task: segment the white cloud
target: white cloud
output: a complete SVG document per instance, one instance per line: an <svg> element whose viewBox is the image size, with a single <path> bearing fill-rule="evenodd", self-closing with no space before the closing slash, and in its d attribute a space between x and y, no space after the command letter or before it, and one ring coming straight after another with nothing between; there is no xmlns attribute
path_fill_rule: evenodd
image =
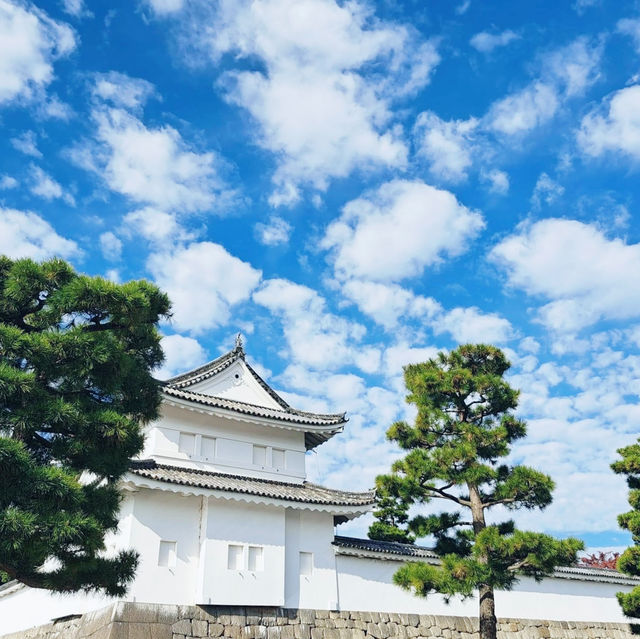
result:
<svg viewBox="0 0 640 639"><path fill-rule="evenodd" d="M61 101L58 96L54 94L47 97L38 105L37 114L40 119L55 119L65 121L70 120L74 113L72 107L68 104Z"/></svg>
<svg viewBox="0 0 640 639"><path fill-rule="evenodd" d="M349 280L342 285L342 291L345 296L355 302L359 309L378 323L388 329L396 327L400 321L409 318L419 319L425 322L433 318L441 309L440 304L432 298L416 295L412 292L395 284L389 284L360 280Z"/></svg>
<svg viewBox="0 0 640 639"><path fill-rule="evenodd" d="M512 30L506 30L498 34L494 34L487 32L480 32L474 35L470 41L471 46L483 53L489 53L497 48L505 46L516 40L520 39L520 36Z"/></svg>
<svg viewBox="0 0 640 639"><path fill-rule="evenodd" d="M109 231L101 234L99 238L100 247L104 258L111 261L116 261L120 260L122 251L122 242L113 232Z"/></svg>
<svg viewBox="0 0 640 639"><path fill-rule="evenodd" d="M182 138L179 132L169 125L158 128L148 128L137 118L123 109L97 108L93 114L96 127L95 135L97 144L85 144L70 151L71 158L79 165L103 177L111 189L128 197L133 201L171 211L189 212L215 210L226 210L233 196L218 173L222 160L213 152L200 153L192 149Z"/></svg>
<svg viewBox="0 0 640 639"><path fill-rule="evenodd" d="M56 199L61 199L71 206L75 206L75 201L72 195L66 192L59 183L41 168L33 164L30 165L29 182L29 186L31 193L49 201Z"/></svg>
<svg viewBox="0 0 640 639"><path fill-rule="evenodd" d="M268 0L259 4L243 0L224 0L195 23L188 23L189 34L198 33L215 60L225 53L234 53L238 58L259 59L264 66L264 72L240 70L226 73L223 80L229 100L247 109L258 125L256 143L278 155L278 167L273 177L275 189L270 200L273 205L291 204L299 198L301 186L325 191L330 178L345 177L357 169L383 166L400 167L405 164L407 152L400 130L392 124L391 104L394 100L427 84L440 59L433 42L421 40L416 31L409 27L376 19L368 6L357 2L339 3L332 0L300 0L293 5L289 0Z"/></svg>
<svg viewBox="0 0 640 639"><path fill-rule="evenodd" d="M585 37L579 37L571 43L552 52L543 57L542 63L546 74L555 79L564 97L571 97L582 94L600 78L600 65L603 49L601 42L592 43Z"/></svg>
<svg viewBox="0 0 640 639"><path fill-rule="evenodd" d="M208 359L206 351L196 339L176 334L165 336L161 339L161 346L164 352L165 360L159 368L154 371L155 378L163 380L204 364Z"/></svg>
<svg viewBox="0 0 640 639"><path fill-rule="evenodd" d="M540 81L536 81L520 91L505 97L493 104L488 114L489 128L499 133L510 135L525 133L551 119L559 107L559 101L555 88L551 85Z"/></svg>
<svg viewBox="0 0 640 639"><path fill-rule="evenodd" d="M59 235L48 222L33 212L4 208L0 208L0 255L5 255L11 258L21 258L25 257L40 260L56 256L64 258L79 257L82 253L76 243Z"/></svg>
<svg viewBox="0 0 640 639"><path fill-rule="evenodd" d="M73 16L77 18L87 15L91 15L89 11L85 8L84 0L60 0L64 11L68 14Z"/></svg>
<svg viewBox="0 0 640 639"><path fill-rule="evenodd" d="M464 252L468 244L484 226L482 216L459 203L452 193L435 188L419 181L396 180L383 184L380 188L346 204L340 217L328 226L320 247L330 250L336 273L340 278L357 278L390 282L421 275L426 267L440 262L445 255L454 256Z"/></svg>
<svg viewBox="0 0 640 639"><path fill-rule="evenodd" d="M125 215L122 222L122 235L128 239L138 235L157 246L168 246L180 244L194 239L195 234L183 228L178 222L175 214L166 212L152 207L145 207Z"/></svg>
<svg viewBox="0 0 640 639"><path fill-rule="evenodd" d="M540 174L535 185L531 200L532 205L534 209L538 209L544 204L548 205L552 204L562 196L565 190L563 186L549 177L547 173L544 172Z"/></svg>
<svg viewBox="0 0 640 639"><path fill-rule="evenodd" d="M274 215L269 218L267 223L257 222L254 228L258 240L263 244L269 246L275 246L281 244L287 244L292 230L291 225L285 220L278 216Z"/></svg>
<svg viewBox="0 0 640 639"><path fill-rule="evenodd" d="M617 31L629 36L633 41L636 50L640 52L640 18L626 18L618 21L617 25Z"/></svg>
<svg viewBox="0 0 640 639"><path fill-rule="evenodd" d="M481 171L481 179L489 184L489 191L497 194L504 195L509 191L510 183L509 177L507 173L498 169L491 169L490 171Z"/></svg>
<svg viewBox="0 0 640 639"><path fill-rule="evenodd" d="M37 146L36 134L32 131L26 131L20 135L12 138L10 140L11 145L17 150L24 154L32 157L41 158L42 154Z"/></svg>
<svg viewBox="0 0 640 639"><path fill-rule="evenodd" d="M457 307L437 317L432 324L433 329L436 334L446 332L450 333L454 340L459 343L487 343L498 344L506 342L513 337L513 328L508 320L495 313L485 313L476 307L465 308Z"/></svg>
<svg viewBox="0 0 640 639"><path fill-rule="evenodd" d="M335 369L347 364L354 364L366 372L370 373L379 370L380 355L377 349L360 343L366 332L365 327L328 312L324 298L311 288L283 279L271 279L266 281L253 295L254 302L265 307L282 320L284 334L289 348L286 354L289 361L317 370L328 370Z"/></svg>
<svg viewBox="0 0 640 639"><path fill-rule="evenodd" d="M0 103L7 102L21 98L30 99L43 90L53 80L53 64L56 59L69 53L75 46L75 39L73 31L68 25L51 19L46 13L34 7L4 0L0 0Z"/></svg>
<svg viewBox="0 0 640 639"><path fill-rule="evenodd" d="M640 272L640 244L627 244L620 238L608 239L597 227L574 220L547 219L536 223L522 226L517 232L501 241L491 252L490 258L506 270L509 285L523 290L530 295L540 296L551 300L538 310L539 319L555 331L565 332L575 331L603 319L626 319L640 316L640 291L635 283L636 273Z"/></svg>
<svg viewBox="0 0 640 639"><path fill-rule="evenodd" d="M476 119L444 121L432 112L428 111L420 114L417 119L414 131L417 138L418 154L427 158L430 165L430 172L439 179L454 182L458 182L466 178L468 170L472 163L473 137L480 122Z"/></svg>
<svg viewBox="0 0 640 639"><path fill-rule="evenodd" d="M111 71L107 73L96 73L94 77L94 84L92 90L93 96L103 101L109 102L114 106L132 110L136 110L143 106L149 98L156 95L156 90L153 84L143 79L131 77L122 73Z"/></svg>
<svg viewBox="0 0 640 639"><path fill-rule="evenodd" d="M633 85L620 90L604 101L601 107L588 114L583 118L578 136L578 142L583 151L588 155L599 156L607 152L618 152L636 159L640 159L640 85Z"/></svg>
<svg viewBox="0 0 640 639"><path fill-rule="evenodd" d="M15 188L18 186L18 181L11 176L7 175L0 175L0 190L7 190Z"/></svg>
<svg viewBox="0 0 640 639"><path fill-rule="evenodd" d="M261 271L255 269L249 264L228 253L225 248L212 242L200 242L177 248L171 252L167 250L151 254L147 263L149 269L159 287L167 293L173 304L173 323L178 330L184 330L199 334L209 329L227 324L231 316L231 308L247 299L260 280Z"/></svg>
<svg viewBox="0 0 640 639"><path fill-rule="evenodd" d="M159 16L163 16L180 11L184 5L184 0L144 0L147 5Z"/></svg>
<svg viewBox="0 0 640 639"><path fill-rule="evenodd" d="M541 57L541 76L522 89L494 102L486 116L486 126L495 132L506 135L524 134L552 119L566 100L581 94L600 77L599 69L603 49L600 42L593 43L583 36L568 44Z"/></svg>
<svg viewBox="0 0 640 639"><path fill-rule="evenodd" d="M402 368L407 365L424 362L436 356L440 350L434 347L414 347L404 343L399 343L386 349L384 353L384 369L386 374L390 377L397 376L402 374Z"/></svg>

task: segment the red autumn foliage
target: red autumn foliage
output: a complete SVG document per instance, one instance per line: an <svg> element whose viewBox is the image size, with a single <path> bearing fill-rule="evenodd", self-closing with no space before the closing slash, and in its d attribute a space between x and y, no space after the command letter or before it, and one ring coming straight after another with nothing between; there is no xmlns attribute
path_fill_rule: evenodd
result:
<svg viewBox="0 0 640 639"><path fill-rule="evenodd" d="M600 551L600 552L590 554L582 556L578 559L578 565L586 567L607 569L616 570L616 566L620 553L616 552L604 552Z"/></svg>

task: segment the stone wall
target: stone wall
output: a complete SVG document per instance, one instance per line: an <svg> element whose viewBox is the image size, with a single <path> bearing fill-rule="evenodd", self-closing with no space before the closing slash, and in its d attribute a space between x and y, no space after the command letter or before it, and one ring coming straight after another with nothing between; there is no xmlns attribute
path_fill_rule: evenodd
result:
<svg viewBox="0 0 640 639"><path fill-rule="evenodd" d="M5 636L4 639L186 639L210 637L221 639L403 639L426 638L449 639L477 639L477 620L466 617L438 616L392 613L224 607L208 606L172 606L129 603L118 603L101 610L78 617L63 619L41 627ZM629 625L616 623L548 621L513 619L500 619L498 639L630 639L634 636Z"/></svg>

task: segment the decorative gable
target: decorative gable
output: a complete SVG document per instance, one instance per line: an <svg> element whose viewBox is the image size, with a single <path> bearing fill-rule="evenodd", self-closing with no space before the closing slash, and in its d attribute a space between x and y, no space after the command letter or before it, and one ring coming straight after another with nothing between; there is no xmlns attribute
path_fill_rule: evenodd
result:
<svg viewBox="0 0 640 639"><path fill-rule="evenodd" d="M224 370L213 376L194 383L188 386L190 391L208 395L278 410L282 410L283 406L257 380L253 372L242 358L238 358Z"/></svg>

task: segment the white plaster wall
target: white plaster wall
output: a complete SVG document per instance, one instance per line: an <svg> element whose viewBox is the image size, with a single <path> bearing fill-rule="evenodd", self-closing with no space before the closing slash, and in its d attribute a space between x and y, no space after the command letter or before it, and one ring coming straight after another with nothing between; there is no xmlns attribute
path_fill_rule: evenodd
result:
<svg viewBox="0 0 640 639"><path fill-rule="evenodd" d="M131 544L140 554L140 560L136 577L128 593L128 599L141 602L175 604L191 604L195 602L197 585L199 546L198 542L200 519L200 498L193 496L185 496L174 493L143 489L134 494L133 515L131 527ZM175 567L158 566L160 540L176 542L176 558Z"/></svg>
<svg viewBox="0 0 640 639"><path fill-rule="evenodd" d="M206 541L203 555L204 567L204 579L200 604L210 604L284 606L285 528L285 508L211 498L209 502L206 532ZM228 565L228 544L242 545L246 552L249 546L259 546L263 548L263 570L252 571L246 567L240 570L229 570Z"/></svg>
<svg viewBox="0 0 640 639"><path fill-rule="evenodd" d="M559 578L547 578L538 584L532 579L522 579L512 592L496 592L496 611L498 616L537 619L560 620L625 622L614 593L630 588L621 585ZM434 594L425 599L419 598L393 584L392 575L403 563L396 561L337 555L339 609L446 615L477 615L477 598L461 601L458 597L447 604L441 596Z"/></svg>
<svg viewBox="0 0 640 639"><path fill-rule="evenodd" d="M0 593L0 636L32 627L45 624L56 618L72 614L80 614L101 608L109 604L113 600L97 595L71 594L55 594L45 590L22 587L15 591L7 594Z"/></svg>
<svg viewBox="0 0 640 639"><path fill-rule="evenodd" d="M335 556L331 543L334 535L333 515L329 513L299 510L289 508L286 512L285 607L294 608L337 609L337 586ZM311 575L300 575L300 552L312 553L313 567Z"/></svg>
<svg viewBox="0 0 640 639"><path fill-rule="evenodd" d="M145 446L140 458L154 458L160 463L168 463L193 468L289 482L300 483L305 480L305 453L304 432L278 428L267 425L259 425L163 404L160 419L145 428ZM285 450L285 469L279 469L266 465L253 465L253 444ZM191 457L179 451L178 440L180 432L196 435L196 454ZM216 438L216 454L213 460L205 458L197 452L202 450L200 440L202 436ZM270 449L267 453L267 462L270 462Z"/></svg>

